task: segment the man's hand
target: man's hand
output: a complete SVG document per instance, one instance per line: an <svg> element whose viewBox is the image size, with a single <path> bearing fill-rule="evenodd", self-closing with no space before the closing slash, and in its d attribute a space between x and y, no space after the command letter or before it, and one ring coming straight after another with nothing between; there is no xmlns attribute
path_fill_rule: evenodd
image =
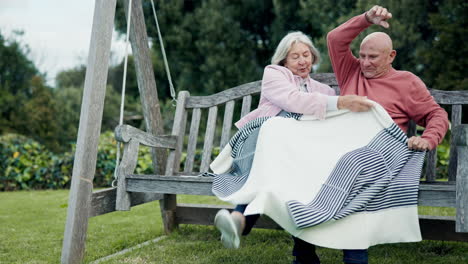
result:
<svg viewBox="0 0 468 264"><path fill-rule="evenodd" d="M430 145L428 141L418 136L414 136L409 139L408 140L408 148L412 150L424 151L429 150Z"/></svg>
<svg viewBox="0 0 468 264"><path fill-rule="evenodd" d="M392 15L387 9L380 6L376 5L366 12L365 16L369 23L371 23L382 26L382 27L387 28L389 27L389 23L386 21L391 18L392 18Z"/></svg>
<svg viewBox="0 0 468 264"><path fill-rule="evenodd" d="M348 109L353 112L362 112L370 110L373 106L371 102L366 99L366 97L354 95L347 95L343 96L339 96L338 98L337 107L339 109Z"/></svg>

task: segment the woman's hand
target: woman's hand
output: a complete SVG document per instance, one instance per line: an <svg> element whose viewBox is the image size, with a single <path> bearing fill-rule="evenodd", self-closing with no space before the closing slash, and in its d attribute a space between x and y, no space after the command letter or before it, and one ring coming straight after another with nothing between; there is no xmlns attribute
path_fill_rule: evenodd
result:
<svg viewBox="0 0 468 264"><path fill-rule="evenodd" d="M374 105L363 96L351 95L346 95L344 96L340 96L338 97L337 108L340 109L347 109L353 112L362 112L369 111L373 106Z"/></svg>

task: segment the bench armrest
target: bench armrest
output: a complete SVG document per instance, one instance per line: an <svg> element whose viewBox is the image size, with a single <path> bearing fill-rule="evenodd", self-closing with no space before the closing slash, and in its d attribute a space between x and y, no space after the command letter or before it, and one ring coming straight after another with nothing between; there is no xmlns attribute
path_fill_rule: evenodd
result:
<svg viewBox="0 0 468 264"><path fill-rule="evenodd" d="M166 135L156 136L136 128L129 125L120 125L115 128L115 136L116 140L122 142L126 143L133 139L146 146L153 147L162 148L175 149L177 137L170 135Z"/></svg>

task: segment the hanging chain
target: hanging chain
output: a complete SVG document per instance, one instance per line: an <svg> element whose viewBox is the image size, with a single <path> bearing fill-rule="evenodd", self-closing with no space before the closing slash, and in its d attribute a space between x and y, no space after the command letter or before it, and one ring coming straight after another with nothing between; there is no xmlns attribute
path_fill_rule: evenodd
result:
<svg viewBox="0 0 468 264"><path fill-rule="evenodd" d="M130 29L132 4L132 0L129 0L128 16L127 21L127 26L125 46L125 53L124 68L122 85L121 100L120 111L119 122L119 126L123 125L124 111L125 98L126 78L127 74L128 56L129 37ZM116 188L118 179L117 170L119 166L121 153L121 142L117 142L116 163L114 173L114 181L113 179L111 186Z"/></svg>
<svg viewBox="0 0 468 264"><path fill-rule="evenodd" d="M153 0L151 0L152 9L158 34L161 50L163 57L166 72L169 83L170 90L170 94L172 98L173 106L175 106L177 102L175 90L173 85L169 67L166 55L163 41L159 26L159 25Z"/></svg>

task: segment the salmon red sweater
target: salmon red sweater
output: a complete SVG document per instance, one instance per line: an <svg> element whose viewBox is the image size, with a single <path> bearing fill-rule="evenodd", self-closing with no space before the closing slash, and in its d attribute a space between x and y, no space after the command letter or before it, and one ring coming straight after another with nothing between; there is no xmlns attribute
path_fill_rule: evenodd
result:
<svg viewBox="0 0 468 264"><path fill-rule="evenodd" d="M332 31L327 36L329 54L340 89L340 95L355 95L366 96L370 99L377 102L383 106L397 125L404 131L406 131L410 120L414 120L418 125L426 127L422 137L430 142L430 149L434 149L442 140L448 128L448 120L446 111L436 103L423 82L415 75L406 71L398 71L392 68L387 74L381 77L372 79L367 78L361 73L359 59L353 56L350 48L350 44L355 37L372 24L367 21L364 14L352 18Z"/></svg>

